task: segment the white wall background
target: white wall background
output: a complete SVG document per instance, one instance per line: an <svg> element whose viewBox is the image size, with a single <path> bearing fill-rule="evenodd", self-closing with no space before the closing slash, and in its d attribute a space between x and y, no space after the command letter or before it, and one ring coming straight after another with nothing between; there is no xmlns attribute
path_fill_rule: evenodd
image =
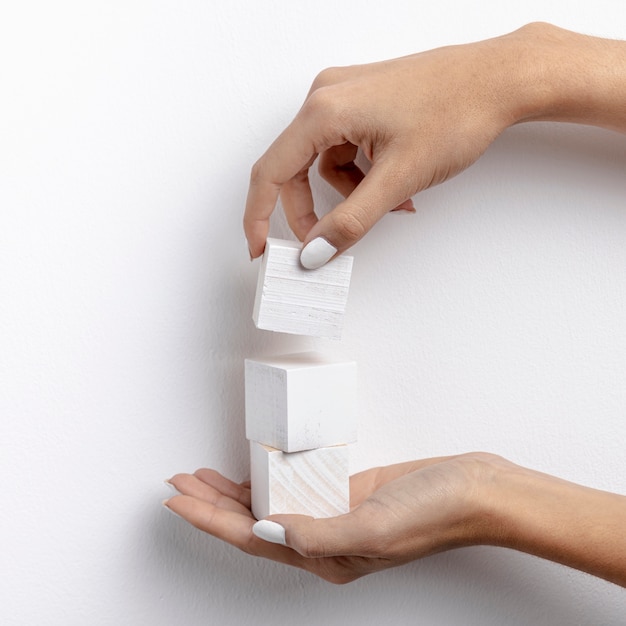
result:
<svg viewBox="0 0 626 626"><path fill-rule="evenodd" d="M7 625L332 624L625 624L626 592L615 586L531 557L499 549L472 548L441 555L337 588L302 572L246 556L168 515L159 504L168 494L161 481L175 473L209 465L240 481L247 477L248 464L243 425L243 358L311 347L356 358L360 367L360 441L353 451L353 469L419 457L481 449L502 454L517 462L598 488L626 493L626 175L626 137L596 129L545 124L519 126L505 133L476 165L449 183L417 196L418 215L390 215L357 247L346 332L340 344L256 331L250 319L257 265L249 262L240 225L250 166L294 115L317 71L327 66L371 61L500 34L537 18L603 36L623 37L626 12L622 0L476 3L454 1L318 2L100 1L3 2L0 13L0 469L4 486L0 511L0 622ZM315 180L319 211L328 211L338 196ZM273 234L288 234L279 216Z"/></svg>

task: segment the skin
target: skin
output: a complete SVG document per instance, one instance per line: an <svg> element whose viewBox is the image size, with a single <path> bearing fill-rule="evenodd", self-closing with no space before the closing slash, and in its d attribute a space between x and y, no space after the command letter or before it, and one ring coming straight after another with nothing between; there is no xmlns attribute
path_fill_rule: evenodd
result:
<svg viewBox="0 0 626 626"><path fill-rule="evenodd" d="M326 69L317 76L297 116L252 168L243 226L252 259L263 254L270 219L279 195L290 227L305 245L321 235L341 253L362 238L381 217L396 208L413 209L412 195L449 179L474 163L500 133L513 124L537 120L549 120L589 124L625 132L626 43L579 35L547 24L530 24L512 33L494 39L463 45L446 47L380 63ZM307 172L317 159L321 175L346 198L319 221L316 216ZM359 148L373 165L366 177L354 163Z"/></svg>
<svg viewBox="0 0 626 626"><path fill-rule="evenodd" d="M267 518L282 525L286 531L287 546L270 543L255 536L251 530L256 520L250 510L250 487L248 483L236 484L214 470L202 469L192 474L178 474L168 481L182 494L171 498L164 505L198 528L250 554L304 569L334 583L347 583L367 574L404 564L416 559L453 548L472 545L493 545L511 548L555 561L599 576L626 587L626 497L585 487L518 466L500 457L482 452L456 456L421 460L367 470L351 477L351 513L333 518L319 519L297 515L274 515Z"/></svg>
<svg viewBox="0 0 626 626"><path fill-rule="evenodd" d="M341 253L363 237L382 216L396 209L413 210L413 195L448 179L473 164L500 133L513 124L541 120L582 123L626 133L626 43L580 35L547 24L530 24L512 33L482 42L442 48L376 64L324 70L315 80L300 112L253 167L243 225L252 258L263 254L271 215L280 196L291 229L304 244L322 236ZM321 520L286 514L269 518L286 528L286 547L259 539L252 532L249 484L238 485L210 469L175 476L169 481L181 493L163 504L192 524L250 554L302 568L338 584L441 551L468 545L504 546L558 562L626 587L626 497L573 484L517 465L489 453L472 454L416 461L365 471L351 478L351 513ZM316 160L322 176L346 198L318 221L307 174ZM354 163L360 149L373 165L365 176Z"/></svg>

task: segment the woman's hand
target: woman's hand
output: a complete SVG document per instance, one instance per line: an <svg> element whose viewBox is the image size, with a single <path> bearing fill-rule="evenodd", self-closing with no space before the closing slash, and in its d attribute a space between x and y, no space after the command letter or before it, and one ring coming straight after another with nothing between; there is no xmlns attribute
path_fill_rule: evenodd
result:
<svg viewBox="0 0 626 626"><path fill-rule="evenodd" d="M403 564L427 555L457 547L482 544L504 546L533 554L589 572L626 586L626 497L587 488L518 466L500 457L481 452L456 456L415 461L367 470L351 478L351 512L338 517L319 519L298 515L273 515L258 524L250 511L250 485L234 483L213 470L202 469L192 474L178 474L168 481L180 493L164 503L169 509L200 529L225 541L250 554L267 558L304 569L334 583L346 583L373 572Z"/></svg>
<svg viewBox="0 0 626 626"><path fill-rule="evenodd" d="M508 92L514 48L504 39L439 49L403 58L366 65L328 69L318 74L298 115L253 167L244 221L244 227L252 258L263 252L271 215L279 193L289 225L298 238L308 243L320 237L331 246L320 247L330 255L343 251L360 239L383 215L394 209L414 210L410 198L419 191L448 179L474 162L501 131L516 120L517 104ZM347 199L318 223L308 180L308 170L319 155L319 173ZM358 147L373 165L366 177L355 163ZM310 267L317 266L321 258L308 259L305 251L301 261Z"/></svg>
<svg viewBox="0 0 626 626"><path fill-rule="evenodd" d="M286 530L286 546L270 543L256 536L253 530L256 521L250 510L250 488L248 484L235 484L213 470L201 469L192 475L178 474L169 481L182 495L170 498L166 506L200 529L228 542L248 553L303 568L335 583L348 582L366 574L398 565L435 552L458 546L479 543L483 540L481 512L477 487L486 481L481 475L491 471L482 458L492 458L487 455L467 455L456 457L418 461L371 469L353 476L350 483L351 499L351 513L334 518L318 519L297 515L274 515L269 518Z"/></svg>
<svg viewBox="0 0 626 626"><path fill-rule="evenodd" d="M304 267L317 268L361 239L383 215L395 209L413 210L412 195L444 181L470 166L505 128L520 121L551 120L591 124L626 131L626 43L587 37L545 24L530 24L512 33L477 43L446 47L380 63L327 69L318 75L299 113L253 167L244 220L244 228L252 259L263 253L270 221L279 193L290 228L304 244L301 260ZM318 222L307 173L319 156L320 174L346 198ZM359 147L372 165L366 176L354 163Z"/></svg>

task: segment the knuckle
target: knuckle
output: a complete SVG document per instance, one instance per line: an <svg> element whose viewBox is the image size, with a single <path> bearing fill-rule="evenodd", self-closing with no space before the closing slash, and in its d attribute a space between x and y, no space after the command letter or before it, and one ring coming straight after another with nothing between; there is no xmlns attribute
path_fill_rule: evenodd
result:
<svg viewBox="0 0 626 626"><path fill-rule="evenodd" d="M353 210L347 210L337 214L334 219L334 224L336 232L344 241L351 242L357 241L365 235L368 229L365 221L359 213Z"/></svg>
<svg viewBox="0 0 626 626"><path fill-rule="evenodd" d="M318 119L324 121L332 120L338 117L342 110L337 91L333 86L324 86L313 91L305 103L302 110L303 115Z"/></svg>
<svg viewBox="0 0 626 626"><path fill-rule="evenodd" d="M264 163L262 158L254 163L251 169L250 176L250 184L253 185L257 184L264 179Z"/></svg>
<svg viewBox="0 0 626 626"><path fill-rule="evenodd" d="M337 67L329 67L320 71L315 78L312 84L311 90L313 91L322 87L334 84L340 80L343 73L343 68Z"/></svg>
<svg viewBox="0 0 626 626"><path fill-rule="evenodd" d="M313 542L309 537L303 536L299 536L292 546L298 553L307 558L317 558L325 556L324 551L320 545L316 542Z"/></svg>
<svg viewBox="0 0 626 626"><path fill-rule="evenodd" d="M462 459L482 461L490 461L503 458L499 456L488 452L477 451L460 454L458 458Z"/></svg>
<svg viewBox="0 0 626 626"><path fill-rule="evenodd" d="M257 554L257 549L256 551L254 543L254 539L255 538L251 537L237 546L239 550L240 550L244 553L249 555L253 555L253 556Z"/></svg>
<svg viewBox="0 0 626 626"><path fill-rule="evenodd" d="M510 467L511 463L501 456L486 452L471 452L460 456L457 460L461 463L468 475L475 479L480 480L497 472L504 467Z"/></svg>

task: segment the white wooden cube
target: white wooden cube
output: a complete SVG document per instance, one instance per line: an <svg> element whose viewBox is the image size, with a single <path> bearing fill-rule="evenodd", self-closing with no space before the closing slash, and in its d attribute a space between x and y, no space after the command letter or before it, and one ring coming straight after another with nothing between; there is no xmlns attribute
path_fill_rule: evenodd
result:
<svg viewBox="0 0 626 626"><path fill-rule="evenodd" d="M303 268L299 259L302 246L299 242L268 238L259 272L253 314L254 323L258 328L279 332L337 339L341 338L353 262L353 257L346 255L340 255L319 269L311 270Z"/></svg>
<svg viewBox="0 0 626 626"><path fill-rule="evenodd" d="M286 452L292 452L355 442L357 438L357 395L356 362L328 358L316 352L305 352L245 361L245 399L246 437L250 440L259 442Z"/></svg>
<svg viewBox="0 0 626 626"><path fill-rule="evenodd" d="M273 514L297 514L308 515L316 518L336 516L349 512L349 455L347 446L326 447L302 452L288 453L250 441L251 465L252 513L258 520Z"/></svg>

